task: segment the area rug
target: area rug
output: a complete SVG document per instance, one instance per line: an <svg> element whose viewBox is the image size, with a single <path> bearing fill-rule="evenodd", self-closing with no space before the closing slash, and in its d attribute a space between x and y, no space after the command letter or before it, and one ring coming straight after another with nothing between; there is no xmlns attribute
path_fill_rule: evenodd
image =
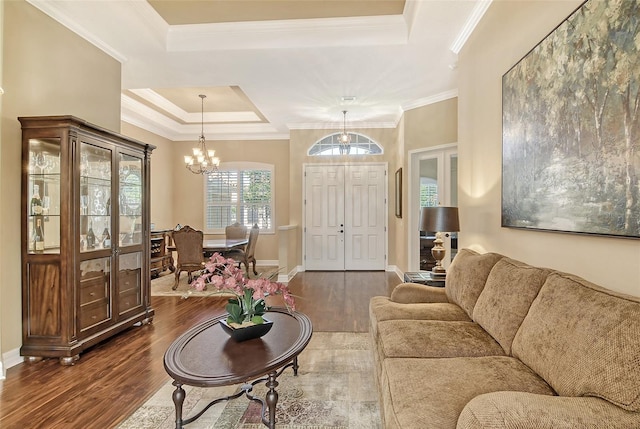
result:
<svg viewBox="0 0 640 429"><path fill-rule="evenodd" d="M283 429L369 429L381 428L369 335L368 333L314 332L311 342L300 355L298 376L293 376L292 368L288 368L277 378L279 398L276 409L276 428ZM243 397L214 405L197 420L185 427L192 429L260 429L265 428L260 419L261 405ZM160 390L118 427L118 429L171 429L175 427L175 410L171 397L175 388L169 380ZM214 399L232 394L238 390L238 386L215 388L203 388L184 386L186 393L184 405L183 418L188 418L203 408ZM264 398L267 389L262 383L254 388L254 393Z"/></svg>
<svg viewBox="0 0 640 429"><path fill-rule="evenodd" d="M188 283L188 276L186 272L182 272L180 275L178 286L176 290L172 290L175 279L174 273L166 272L156 278L151 280L151 296L212 296L212 292L208 291L199 292L190 287ZM254 275L251 269L249 278L256 278L263 277L276 279L278 275L278 267L272 266L257 266L256 269L259 275Z"/></svg>

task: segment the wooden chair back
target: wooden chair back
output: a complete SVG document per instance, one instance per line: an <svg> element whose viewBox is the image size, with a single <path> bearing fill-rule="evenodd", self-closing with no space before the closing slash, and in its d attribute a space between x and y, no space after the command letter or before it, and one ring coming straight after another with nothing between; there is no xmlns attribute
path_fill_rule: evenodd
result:
<svg viewBox="0 0 640 429"><path fill-rule="evenodd" d="M259 228L257 224L254 224L250 231L246 251L245 251L247 255L247 259L250 260L254 259L255 249L259 233Z"/></svg>
<svg viewBox="0 0 640 429"><path fill-rule="evenodd" d="M203 232L187 225L173 232L173 241L176 248L177 256L177 261L175 274L174 291L177 287L181 271L186 271L188 275L189 284L192 280L192 272L202 270L204 267L203 244Z"/></svg>
<svg viewBox="0 0 640 429"><path fill-rule="evenodd" d="M242 239L246 238L247 234L247 227L237 222L235 224L229 225L225 228L225 233L226 239Z"/></svg>
<svg viewBox="0 0 640 429"><path fill-rule="evenodd" d="M254 275L257 275L255 253L255 249L259 232L259 227L255 223L250 232L246 249L235 248L225 253L226 257L236 260L239 264L239 266L244 263L246 269L247 277L249 277L249 264L252 263Z"/></svg>

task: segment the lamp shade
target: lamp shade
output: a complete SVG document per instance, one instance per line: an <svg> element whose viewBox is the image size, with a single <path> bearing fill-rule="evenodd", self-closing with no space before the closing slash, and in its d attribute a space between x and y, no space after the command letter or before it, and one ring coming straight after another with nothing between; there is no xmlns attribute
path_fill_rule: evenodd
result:
<svg viewBox="0 0 640 429"><path fill-rule="evenodd" d="M437 207L423 207L421 210L420 231L439 232L455 232L459 231L458 207L445 207L439 206Z"/></svg>

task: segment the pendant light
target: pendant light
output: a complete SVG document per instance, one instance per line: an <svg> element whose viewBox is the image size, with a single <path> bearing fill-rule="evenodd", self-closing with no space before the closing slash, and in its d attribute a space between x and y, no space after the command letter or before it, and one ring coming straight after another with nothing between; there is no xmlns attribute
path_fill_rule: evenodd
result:
<svg viewBox="0 0 640 429"><path fill-rule="evenodd" d="M201 103L201 133L198 140L198 146L192 149L193 154L184 157L186 168L195 174L211 174L217 172L220 161L218 157L215 157L215 150L211 149L207 149L203 130L204 126L204 100L207 96L200 93Z"/></svg>
<svg viewBox="0 0 640 429"><path fill-rule="evenodd" d="M339 148L340 154L344 155L350 153L350 145L351 137L346 131L346 118L347 110L342 111L343 115L343 131L338 138L338 141L340 145Z"/></svg>

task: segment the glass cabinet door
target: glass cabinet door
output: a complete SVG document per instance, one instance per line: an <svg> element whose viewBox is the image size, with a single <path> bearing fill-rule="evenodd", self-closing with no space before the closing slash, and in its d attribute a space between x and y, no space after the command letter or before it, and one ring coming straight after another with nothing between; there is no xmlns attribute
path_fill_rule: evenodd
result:
<svg viewBox="0 0 640 429"><path fill-rule="evenodd" d="M119 243L121 247L125 246L138 245L142 244L142 216L143 204L142 159L125 153L120 153L118 157L119 177Z"/></svg>
<svg viewBox="0 0 640 429"><path fill-rule="evenodd" d="M80 146L80 199L79 203L80 215L80 252L87 252L111 247L111 176L112 154L111 150L95 146L82 142Z"/></svg>
<svg viewBox="0 0 640 429"><path fill-rule="evenodd" d="M28 182L27 229L27 244L28 254L43 253L60 254L60 138L42 138L40 139L29 139L28 145L29 149Z"/></svg>

